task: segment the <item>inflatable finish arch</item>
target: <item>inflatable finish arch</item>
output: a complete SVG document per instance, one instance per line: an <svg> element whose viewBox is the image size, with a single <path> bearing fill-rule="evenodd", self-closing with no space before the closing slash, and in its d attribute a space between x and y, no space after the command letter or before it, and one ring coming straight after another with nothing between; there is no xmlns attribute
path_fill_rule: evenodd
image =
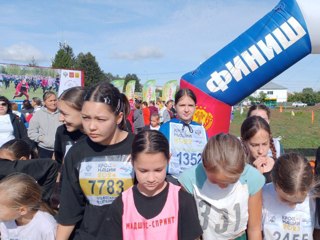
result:
<svg viewBox="0 0 320 240"><path fill-rule="evenodd" d="M246 31L229 44L207 60L195 70L182 76L180 83L180 88L189 88L194 91L197 96L198 102L194 120L203 124L206 128L209 136L222 132L229 132L231 107L261 87L294 64L306 56L311 53L320 53L320 0L281 0L275 8Z"/></svg>

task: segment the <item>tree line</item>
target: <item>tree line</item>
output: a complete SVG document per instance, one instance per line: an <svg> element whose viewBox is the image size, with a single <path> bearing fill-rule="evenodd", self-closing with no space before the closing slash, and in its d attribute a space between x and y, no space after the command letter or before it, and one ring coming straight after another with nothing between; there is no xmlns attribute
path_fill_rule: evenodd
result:
<svg viewBox="0 0 320 240"><path fill-rule="evenodd" d="M135 90L139 92L143 91L142 90L142 86L140 80L136 74L128 73L126 76L122 77L118 75L114 75L110 72L106 73L101 69L94 55L89 52L86 53L80 52L76 57L73 51L72 47L65 43L59 43L59 49L55 55L54 59L52 61L52 68L56 68L73 69L82 70L84 73L85 79L84 77L85 86L91 86L101 81L105 81L105 80L110 82L117 79L121 79L125 80L125 87L127 82L131 80L136 80ZM35 59L28 65L31 66L36 66Z"/></svg>
<svg viewBox="0 0 320 240"><path fill-rule="evenodd" d="M298 102L300 101L307 104L307 105L312 106L316 104L316 103L320 103L320 91L315 91L311 88L304 88L301 92L297 92L291 93L288 94L287 102ZM258 96L250 96L247 98L250 102L255 103L265 103L265 102L267 98L267 94L264 92L260 92Z"/></svg>
<svg viewBox="0 0 320 240"><path fill-rule="evenodd" d="M288 95L288 102L295 102L300 101L304 103L306 103L310 106L315 105L315 104L320 102L320 91L315 91L311 88L305 88L301 91L303 92L295 92L291 94Z"/></svg>

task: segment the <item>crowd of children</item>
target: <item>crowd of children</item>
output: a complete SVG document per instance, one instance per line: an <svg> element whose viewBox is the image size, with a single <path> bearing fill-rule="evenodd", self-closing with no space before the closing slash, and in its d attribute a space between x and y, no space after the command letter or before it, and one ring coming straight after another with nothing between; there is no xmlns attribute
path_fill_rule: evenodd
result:
<svg viewBox="0 0 320 240"><path fill-rule="evenodd" d="M67 90L58 97L49 94L43 110L54 116L58 111L60 124L47 124L50 128L50 150L41 143L45 138L39 124L30 123L34 130L30 134L39 142L38 147L47 158L38 158L32 144L21 139L11 139L0 147L0 225L1 239L64 240L70 239L157 240L234 239L238 240L281 239L319 239L319 220L315 199L319 196L319 185L307 159L296 153L284 153L279 140L272 137L270 126L270 110L263 105L253 105L241 127L241 136L237 137L226 133L220 133L208 139L205 128L192 120L196 109L197 98L190 89L180 89L173 100L168 101L165 107L157 108L161 103L135 101L134 111L123 93L107 82L102 82L88 89L76 87ZM44 121L39 115L33 119ZM133 123L132 130L128 120Z"/></svg>

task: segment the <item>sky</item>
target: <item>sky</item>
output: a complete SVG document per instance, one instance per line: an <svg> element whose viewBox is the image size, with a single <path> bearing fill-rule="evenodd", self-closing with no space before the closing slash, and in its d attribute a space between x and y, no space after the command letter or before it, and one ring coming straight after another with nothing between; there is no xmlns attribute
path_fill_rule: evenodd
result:
<svg viewBox="0 0 320 240"><path fill-rule="evenodd" d="M66 43L72 47L75 54L91 52L95 57L102 70L122 77L129 73L137 74L143 83L154 78L160 86L170 80L178 80L186 73L193 70L203 62L236 38L269 12L277 5L278 1L274 0L261 1L251 0L119 0L73 0L37 1L13 0L2 2L0 12L0 63L26 64L30 63L33 56L39 66L50 67L52 60L59 48L59 42ZM316 91L320 91L320 55L309 55L277 77L273 81L287 88L292 92L300 92L303 88L310 87Z"/></svg>

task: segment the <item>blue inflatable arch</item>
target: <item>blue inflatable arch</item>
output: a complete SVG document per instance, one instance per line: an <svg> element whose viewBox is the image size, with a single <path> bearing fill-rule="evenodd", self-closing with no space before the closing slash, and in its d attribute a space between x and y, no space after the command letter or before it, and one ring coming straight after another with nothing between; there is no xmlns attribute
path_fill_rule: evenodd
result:
<svg viewBox="0 0 320 240"><path fill-rule="evenodd" d="M231 107L252 93L306 56L311 53L320 53L320 0L281 0L275 8L246 31L203 63L195 70L184 75L180 81L180 87L187 87L192 89L196 94L199 100L195 116L195 120L204 124L210 136L220 132L228 132L229 128Z"/></svg>

